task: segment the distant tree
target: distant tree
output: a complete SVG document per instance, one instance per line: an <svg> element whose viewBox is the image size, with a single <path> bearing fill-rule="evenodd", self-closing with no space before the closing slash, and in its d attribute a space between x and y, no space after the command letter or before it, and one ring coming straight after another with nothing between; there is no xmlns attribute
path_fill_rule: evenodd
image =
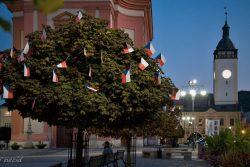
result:
<svg viewBox="0 0 250 167"><path fill-rule="evenodd" d="M79 139L82 138L82 131L85 129L90 129L97 134L117 137L124 136L128 139L142 129L144 125L149 124L159 117L163 105L171 106L172 102L170 95L174 86L170 78L163 78L161 84L156 84L154 76L155 72L162 72L155 60L147 56L143 48L138 49L134 48L134 52L127 54L123 53L124 43L132 45L132 41L123 30L107 29L107 22L84 15L82 19L77 23L74 17L67 23L53 29L49 27L44 27L47 35L46 41L41 39L42 32L38 31L31 33L27 36L30 48L28 53L24 56L25 60L21 62L22 54L16 52L14 58L9 58L9 60L3 64L3 69L0 74L3 83L8 85L14 90L14 98L6 101L13 109L18 109L23 117L30 117L40 121L44 121L51 125L59 125L78 128ZM121 74L129 68L131 72L131 82L122 84ZM137 67L143 57L150 65L143 71ZM78 142L77 160L81 164L82 148L82 142ZM24 77L24 63L30 68L30 77ZM58 82L52 82L52 70L58 75ZM59 63L66 63L68 68L61 68L57 67Z"/></svg>
<svg viewBox="0 0 250 167"><path fill-rule="evenodd" d="M144 136L154 136L156 135L160 137L165 141L165 140L174 141L178 139L179 138L183 137L184 133L184 131L180 124L181 111L178 109L173 110L175 111L168 111L159 113L155 119L155 120L148 124L144 127L143 132Z"/></svg>

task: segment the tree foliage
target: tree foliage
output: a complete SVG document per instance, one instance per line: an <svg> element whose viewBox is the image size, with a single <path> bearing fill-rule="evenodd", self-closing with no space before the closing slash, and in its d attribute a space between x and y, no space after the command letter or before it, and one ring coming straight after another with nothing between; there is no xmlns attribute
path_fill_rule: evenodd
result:
<svg viewBox="0 0 250 167"><path fill-rule="evenodd" d="M84 15L80 22L76 22L74 17L69 22L55 28L44 26L47 36L45 41L41 40L41 31L34 32L27 35L30 46L31 54L26 55L26 62L18 62L19 51L15 53L15 58L9 58L4 64L1 73L2 83L10 85L14 92L14 98L6 101L15 109L18 109L23 117L31 117L40 121L45 121L52 125L60 125L71 127L90 128L97 133L105 135L119 135L117 132L125 133L130 132L135 132L158 117L164 105L172 105L172 101L169 95L174 87L170 78L163 77L160 85L155 85L154 72L161 70L154 60L146 55L143 48L133 48L136 50L129 54L123 54L123 44L128 43L132 46L132 41L124 31L116 29L108 29L105 21ZM131 69L131 82L124 84L121 83L121 74L129 65ZM142 57L150 64L143 72L137 67ZM31 77L23 77L24 63L30 67L31 73ZM52 82L52 73L53 69L57 69L59 83ZM57 64L66 60L67 65L66 69L57 68ZM99 91L93 92L86 88L87 84ZM35 106L33 110L31 109L35 98ZM91 77L88 75L91 67Z"/></svg>
<svg viewBox="0 0 250 167"><path fill-rule="evenodd" d="M226 128L226 129L221 129L219 135L213 136L207 136L206 139L207 147L206 151L208 160L212 166L232 166L246 167L250 165L250 155L249 151L250 147L250 131L241 126L239 122L237 122L235 129L235 133L233 133L231 129Z"/></svg>

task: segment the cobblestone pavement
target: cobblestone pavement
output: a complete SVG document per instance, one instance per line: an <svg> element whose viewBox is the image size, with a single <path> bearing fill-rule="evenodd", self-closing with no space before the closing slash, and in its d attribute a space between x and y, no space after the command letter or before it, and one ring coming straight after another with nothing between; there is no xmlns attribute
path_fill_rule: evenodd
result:
<svg viewBox="0 0 250 167"><path fill-rule="evenodd" d="M67 167L68 154L68 150L66 149L23 149L19 150L0 150L0 167L48 167L54 164L59 162L63 163L63 167ZM197 159L197 152L193 152L192 160L183 160L183 158L177 156L170 160L163 159L149 158L143 158L142 155L140 147L137 151L136 167L209 167L209 166L205 161ZM96 154L100 154L102 151L102 149L91 149L90 152L91 155ZM120 162L119 166L123 167L124 165Z"/></svg>

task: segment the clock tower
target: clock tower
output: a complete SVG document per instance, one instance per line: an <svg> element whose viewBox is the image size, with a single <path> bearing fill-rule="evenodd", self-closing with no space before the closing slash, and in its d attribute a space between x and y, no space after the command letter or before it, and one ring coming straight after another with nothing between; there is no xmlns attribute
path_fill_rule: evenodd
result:
<svg viewBox="0 0 250 167"><path fill-rule="evenodd" d="M238 103L238 51L229 37L229 31L230 27L228 26L227 19L226 19L225 23L222 29L223 31L222 39L219 42L214 53L214 72L213 85L214 97L215 105L236 104Z"/></svg>

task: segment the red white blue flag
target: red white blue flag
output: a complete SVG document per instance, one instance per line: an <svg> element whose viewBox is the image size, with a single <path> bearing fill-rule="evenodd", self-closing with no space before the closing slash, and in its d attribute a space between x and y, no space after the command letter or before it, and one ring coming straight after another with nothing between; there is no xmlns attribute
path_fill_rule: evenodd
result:
<svg viewBox="0 0 250 167"><path fill-rule="evenodd" d="M58 76L56 72L56 69L54 69L53 72L53 77L52 81L54 82L58 82Z"/></svg>
<svg viewBox="0 0 250 167"><path fill-rule="evenodd" d="M94 92L97 92L97 89L94 88L87 84L86 83L86 88Z"/></svg>
<svg viewBox="0 0 250 167"><path fill-rule="evenodd" d="M133 52L134 50L129 44L125 43L124 45L124 49L123 50L125 54L127 54Z"/></svg>
<svg viewBox="0 0 250 167"><path fill-rule="evenodd" d="M76 18L76 22L79 22L83 16L81 12L79 10L77 17Z"/></svg>
<svg viewBox="0 0 250 167"><path fill-rule="evenodd" d="M26 77L30 77L30 69L27 64L24 64L24 76Z"/></svg>
<svg viewBox="0 0 250 167"><path fill-rule="evenodd" d="M144 70L149 64L144 60L146 59L141 58L141 61L139 65L138 65L141 70Z"/></svg>
<svg viewBox="0 0 250 167"><path fill-rule="evenodd" d="M146 46L145 44L145 49L146 53L149 57L153 57L151 56L155 53L155 49L152 43L153 42L149 42Z"/></svg>
<svg viewBox="0 0 250 167"><path fill-rule="evenodd" d="M8 85L3 85L3 98L8 99L13 99L13 89L12 91Z"/></svg>
<svg viewBox="0 0 250 167"><path fill-rule="evenodd" d="M161 65L159 66L163 66L166 62L166 60L163 54L160 53L156 58L156 61Z"/></svg>
<svg viewBox="0 0 250 167"><path fill-rule="evenodd" d="M176 89L173 89L172 92L172 96L171 94L172 100L179 100L181 96L181 92L179 89L176 93Z"/></svg>
<svg viewBox="0 0 250 167"><path fill-rule="evenodd" d="M121 75L122 80L122 84L124 84L128 82L131 82L130 73L130 69L125 69Z"/></svg>
<svg viewBox="0 0 250 167"><path fill-rule="evenodd" d="M45 29L43 29L41 37L41 39L43 42L46 41L47 37L47 34Z"/></svg>
<svg viewBox="0 0 250 167"><path fill-rule="evenodd" d="M26 56L25 58L24 54L22 50L20 54L18 57L18 61L19 63L23 61L26 61Z"/></svg>
<svg viewBox="0 0 250 167"><path fill-rule="evenodd" d="M63 61L56 66L59 68L65 68L63 69L67 68L67 66L66 61Z"/></svg>
<svg viewBox="0 0 250 167"><path fill-rule="evenodd" d="M156 71L154 75L155 84L158 85L162 84L161 83L161 76L159 71Z"/></svg>
<svg viewBox="0 0 250 167"><path fill-rule="evenodd" d="M29 42L27 42L23 51L24 54L28 54L28 53L30 49Z"/></svg>

